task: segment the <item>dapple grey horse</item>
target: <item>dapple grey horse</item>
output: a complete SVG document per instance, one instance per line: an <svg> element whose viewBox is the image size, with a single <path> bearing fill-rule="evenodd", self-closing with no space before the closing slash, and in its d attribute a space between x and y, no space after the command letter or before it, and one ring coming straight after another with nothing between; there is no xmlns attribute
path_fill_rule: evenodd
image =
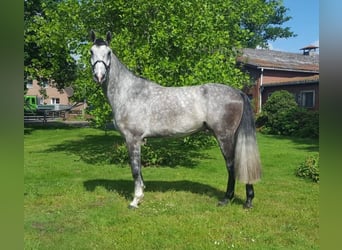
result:
<svg viewBox="0 0 342 250"><path fill-rule="evenodd" d="M94 31L90 31L93 44L90 50L91 54L91 62L93 78L102 88L112 109L115 125L125 139L129 153L131 169L135 187L133 200L130 204L129 208L137 208L144 195L144 185L141 167L141 146L145 138L154 137L164 137L184 135L188 135L203 129L210 129L218 142L226 163L228 174L227 190L224 198L218 205L225 205L233 199L236 179L246 184L246 200L244 207L248 208L252 207L252 200L254 196L253 184L261 178L261 166L254 122L253 112L247 96L242 92L226 85L211 83L196 86L180 87L164 87L134 74L121 63L110 47L112 36L108 31L105 40L101 38L96 38Z"/></svg>

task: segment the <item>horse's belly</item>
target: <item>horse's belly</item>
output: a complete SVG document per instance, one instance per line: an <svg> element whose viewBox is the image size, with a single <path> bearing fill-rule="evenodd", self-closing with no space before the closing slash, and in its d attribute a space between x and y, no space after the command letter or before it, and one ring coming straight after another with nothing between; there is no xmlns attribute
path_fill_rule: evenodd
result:
<svg viewBox="0 0 342 250"><path fill-rule="evenodd" d="M192 134L200 130L204 127L203 123L199 124L196 124L196 126L186 126L182 125L178 126L154 126L147 130L145 134L144 133L144 137L169 137L184 136Z"/></svg>
<svg viewBox="0 0 342 250"><path fill-rule="evenodd" d="M191 134L202 129L204 125L205 119L204 113L193 111L191 112L187 111L174 113L170 113L166 112L161 115L159 115L157 119L151 119L148 125L149 129L146 130L150 136L181 136Z"/></svg>

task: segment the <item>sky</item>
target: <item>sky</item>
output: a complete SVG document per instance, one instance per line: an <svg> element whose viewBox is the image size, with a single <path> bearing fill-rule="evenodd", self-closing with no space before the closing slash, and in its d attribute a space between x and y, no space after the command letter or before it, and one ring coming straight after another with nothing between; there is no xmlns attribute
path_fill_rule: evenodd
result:
<svg viewBox="0 0 342 250"><path fill-rule="evenodd" d="M292 38L284 39L278 39L275 41L269 41L270 49L280 51L290 52L297 53L303 53L300 49L309 45L314 45L319 46L319 0L283 0L283 5L290 10L287 11L287 16L293 17L289 21L284 23L282 27L290 27L290 30L298 35Z"/></svg>

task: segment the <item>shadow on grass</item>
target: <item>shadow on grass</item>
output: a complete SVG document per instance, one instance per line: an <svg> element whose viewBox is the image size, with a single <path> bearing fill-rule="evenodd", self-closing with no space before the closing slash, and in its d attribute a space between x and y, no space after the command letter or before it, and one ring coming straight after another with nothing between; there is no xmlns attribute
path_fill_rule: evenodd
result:
<svg viewBox="0 0 342 250"><path fill-rule="evenodd" d="M280 140L287 140L291 141L295 144L297 149L304 150L310 152L318 152L319 150L319 141L318 139L308 138L293 137L280 135L273 135L263 134L263 136Z"/></svg>
<svg viewBox="0 0 342 250"><path fill-rule="evenodd" d="M284 137L276 136L275 138L281 139L283 138L291 140L296 146L297 149L304 150L310 152L318 152L319 150L319 141L318 139L306 138L288 137Z"/></svg>
<svg viewBox="0 0 342 250"><path fill-rule="evenodd" d="M224 196L225 192L206 184L185 180L181 180L177 181L143 181L146 187L145 192L157 192L180 191L187 191L195 194L206 195L210 197L215 197L219 202ZM109 191L114 191L118 193L122 196L127 200L131 200L133 198L132 196L134 187L133 181L125 180L117 180L97 179L92 180L88 180L83 183L84 186L87 191L92 192L98 187L102 187ZM234 204L243 205L244 201L240 198L236 196L233 201Z"/></svg>
<svg viewBox="0 0 342 250"><path fill-rule="evenodd" d="M60 144L55 145L44 151L48 153L59 152L64 152L68 154L73 154L79 157L78 161L82 161L88 164L96 165L107 164L111 163L110 160L112 151L114 150L113 143L123 143L123 139L118 135L106 134L100 135L87 135L81 139L65 140Z"/></svg>
<svg viewBox="0 0 342 250"><path fill-rule="evenodd" d="M88 135L81 139L68 140L64 140L63 143L55 145L44 151L45 153L62 152L75 155L79 157L79 160L91 165L115 164L127 166L129 162L128 155L123 138L119 134L107 133L109 134L97 135ZM183 140L180 138L169 139L171 138L165 138L163 139L149 139L147 145L142 147L142 162L145 167L151 165L151 162L154 158L159 161L153 166L170 167L182 166L184 167L193 168L197 166L200 159L209 159L208 155L196 146L184 144Z"/></svg>

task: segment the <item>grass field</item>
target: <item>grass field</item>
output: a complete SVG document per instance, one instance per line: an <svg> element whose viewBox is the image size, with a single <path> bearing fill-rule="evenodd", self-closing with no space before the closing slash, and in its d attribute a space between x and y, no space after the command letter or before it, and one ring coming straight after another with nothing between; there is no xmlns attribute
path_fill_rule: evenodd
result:
<svg viewBox="0 0 342 250"><path fill-rule="evenodd" d="M111 163L114 142L122 142L121 137L114 131L106 132L90 128L55 127L51 128L26 127L24 133L24 180L25 184L24 203L24 233L25 249L193 249L319 249L319 184L295 177L294 170L307 156L318 151L318 140L288 138L258 134L258 139L263 167L263 178L255 187L254 207L250 210L243 209L242 205L245 199L244 185L236 183L236 198L233 203L225 207L216 207L218 200L222 198L226 187L227 175L222 156L218 147L211 147L205 150L184 150L176 147L178 141L168 139L163 142L164 147L174 152L172 164L159 167L147 167L143 169L146 188L144 201L137 210L131 210L127 208L133 194L133 182L128 165L120 166Z"/></svg>

